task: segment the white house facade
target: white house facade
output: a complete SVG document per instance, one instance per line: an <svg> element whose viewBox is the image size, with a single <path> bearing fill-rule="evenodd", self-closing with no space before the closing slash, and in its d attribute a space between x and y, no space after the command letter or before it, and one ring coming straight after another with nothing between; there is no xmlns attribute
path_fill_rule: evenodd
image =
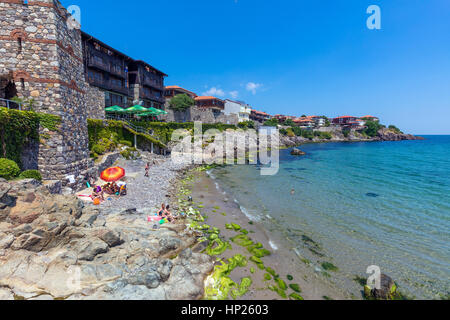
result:
<svg viewBox="0 0 450 320"><path fill-rule="evenodd" d="M227 115L231 115L233 114L238 115L239 121L239 122L243 122L248 121L250 120L251 108L251 107L243 102L228 100L229 99L225 100L225 105L224 114Z"/></svg>

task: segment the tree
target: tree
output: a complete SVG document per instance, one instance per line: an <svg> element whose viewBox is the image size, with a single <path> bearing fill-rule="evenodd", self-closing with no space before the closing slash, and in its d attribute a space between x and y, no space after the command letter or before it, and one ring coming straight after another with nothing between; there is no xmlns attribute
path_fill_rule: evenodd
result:
<svg viewBox="0 0 450 320"><path fill-rule="evenodd" d="M278 120L274 118L270 120L269 120L264 123L264 126L275 127L278 125Z"/></svg>
<svg viewBox="0 0 450 320"><path fill-rule="evenodd" d="M179 95L175 95L170 101L169 104L170 108L176 111L183 111L195 105L195 100L190 97L186 94L177 94Z"/></svg>
<svg viewBox="0 0 450 320"><path fill-rule="evenodd" d="M285 126L295 126L295 124L292 119L287 119L284 123Z"/></svg>

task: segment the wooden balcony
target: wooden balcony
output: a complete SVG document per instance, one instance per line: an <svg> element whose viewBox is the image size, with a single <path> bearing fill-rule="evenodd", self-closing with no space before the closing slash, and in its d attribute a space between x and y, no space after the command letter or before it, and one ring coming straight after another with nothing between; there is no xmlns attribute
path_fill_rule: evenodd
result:
<svg viewBox="0 0 450 320"><path fill-rule="evenodd" d="M156 95L150 93L146 93L146 91L142 89L140 91L140 97L146 99L152 100L163 104L165 103L165 99Z"/></svg>
<svg viewBox="0 0 450 320"><path fill-rule="evenodd" d="M155 80L150 79L146 77L145 76L143 83L143 85L149 86L150 87L155 88L162 91L164 90L164 86L161 84L157 83L157 81Z"/></svg>
<svg viewBox="0 0 450 320"><path fill-rule="evenodd" d="M123 79L126 79L127 76L125 72L122 67L118 69L112 68L110 68L110 73L115 76L119 77Z"/></svg>
<svg viewBox="0 0 450 320"><path fill-rule="evenodd" d="M106 90L118 93L129 96L129 88L122 86L117 85L114 83L108 80L102 80L94 78L88 78L88 82L92 85L100 88Z"/></svg>
<svg viewBox="0 0 450 320"><path fill-rule="evenodd" d="M91 67L99 69L103 71L110 72L110 65L107 63L96 60L91 57L91 58L88 59L88 67Z"/></svg>

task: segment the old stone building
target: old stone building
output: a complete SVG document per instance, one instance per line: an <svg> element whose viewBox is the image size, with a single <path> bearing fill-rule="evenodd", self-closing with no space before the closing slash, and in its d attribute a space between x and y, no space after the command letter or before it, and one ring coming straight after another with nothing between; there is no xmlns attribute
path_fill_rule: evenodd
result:
<svg viewBox="0 0 450 320"><path fill-rule="evenodd" d="M12 94L28 99L33 98L35 102L33 108L37 111L54 114L60 116L62 120L60 131L51 133L47 143L39 145L38 166L45 179L53 179L66 180L66 176L73 176L77 179L82 179L83 175L92 164L89 157L88 142L87 117L88 113L86 101L84 97L89 89L83 70L83 60L80 30L71 28L67 22L69 15L59 2L54 0L25 1L21 0L0 0L0 75L4 88L2 93L4 98L11 98Z"/></svg>

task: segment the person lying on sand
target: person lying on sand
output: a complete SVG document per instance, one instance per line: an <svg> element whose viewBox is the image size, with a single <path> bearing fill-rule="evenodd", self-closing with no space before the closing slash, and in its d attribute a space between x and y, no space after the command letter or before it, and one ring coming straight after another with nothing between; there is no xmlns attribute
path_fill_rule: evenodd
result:
<svg viewBox="0 0 450 320"><path fill-rule="evenodd" d="M99 186L97 186L93 188L93 191L91 196L92 200L99 199L100 201L104 201L104 193L103 189Z"/></svg>

